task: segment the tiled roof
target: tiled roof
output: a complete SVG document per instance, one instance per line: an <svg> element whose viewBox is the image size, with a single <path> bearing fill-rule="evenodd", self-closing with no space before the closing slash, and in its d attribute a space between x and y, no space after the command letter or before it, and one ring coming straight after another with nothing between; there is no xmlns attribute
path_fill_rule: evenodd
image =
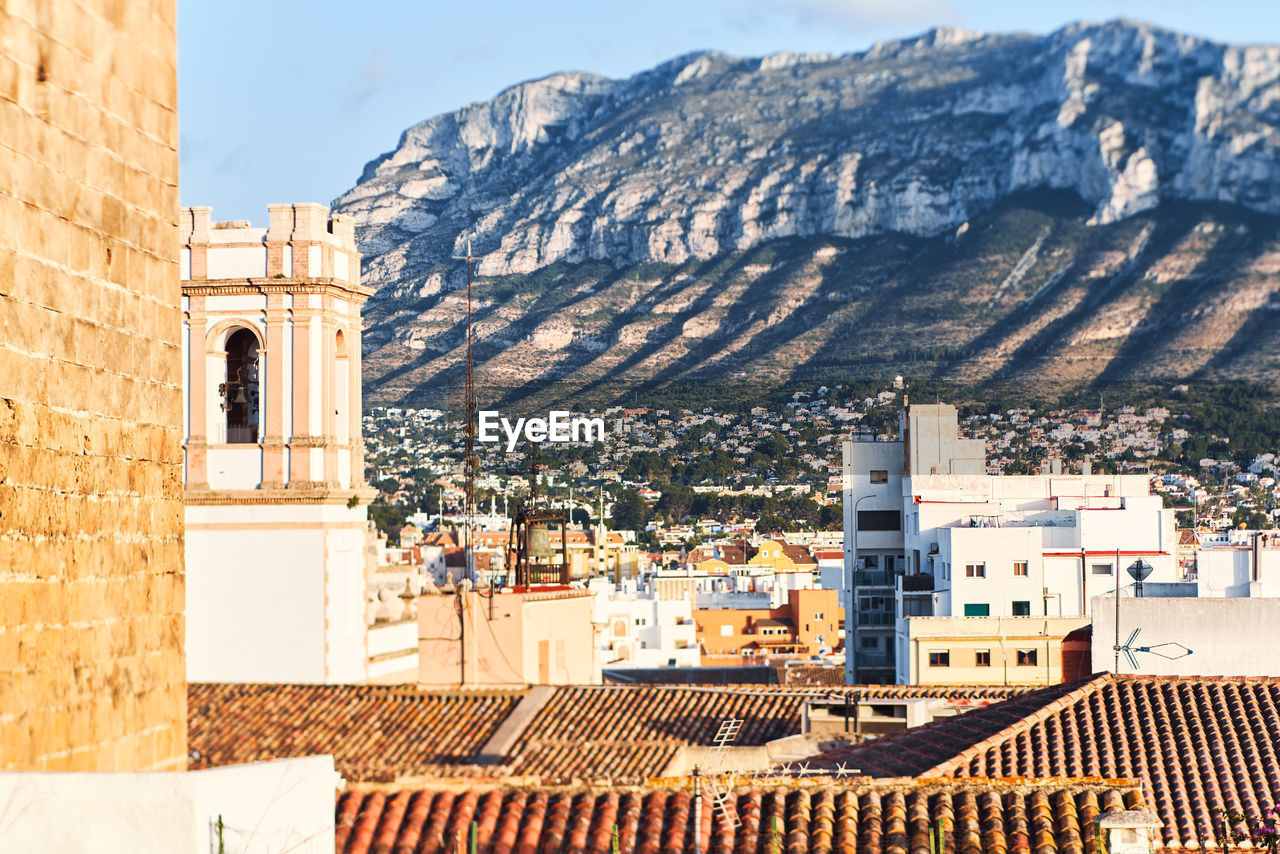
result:
<svg viewBox="0 0 1280 854"><path fill-rule="evenodd" d="M427 775L443 777L537 777L546 782L607 779L641 784L661 774L682 745L710 745L721 721L732 716L746 721L734 744L751 747L800 732L804 699L854 689L867 699L936 696L961 704L985 704L1022 690L1014 688L896 686L808 689L755 685L745 689L687 686L558 687L523 729L502 764L476 768L477 755L525 695L518 692L427 692L408 686L191 683L188 688L188 724L193 768L322 753L334 754L337 770L350 781L387 782Z"/></svg>
<svg viewBox="0 0 1280 854"><path fill-rule="evenodd" d="M887 776L905 773L960 776L1076 776L1131 777L1141 780L1160 819L1166 844L1190 848L1213 841L1212 815L1220 807L1256 816L1280 799L1280 679L1117 676L1108 674L1083 682L1070 683L1055 697L1053 688L1036 691L997 705L826 755L824 765L840 760L868 775Z"/></svg>
<svg viewBox="0 0 1280 854"><path fill-rule="evenodd" d="M188 741L193 754L191 768L327 753L334 756L337 771L346 779L361 781L385 781L430 774L457 774L471 760L521 699L521 693L429 693L402 686L190 683L188 687Z"/></svg>
<svg viewBox="0 0 1280 854"><path fill-rule="evenodd" d="M929 852L931 832L940 836L940 850L951 852L1068 851L1095 854L1097 817L1144 805L1141 792L1132 781L860 780L773 786L747 785L734 790L738 826L716 810L709 792L703 791L700 816L688 780L678 787L632 788L480 788L401 791L348 791L339 796L336 808L336 851L340 854L407 852L442 854L467 850L473 820L476 826L477 848L482 851L611 852L616 829L619 851L788 852Z"/></svg>
<svg viewBox="0 0 1280 854"><path fill-rule="evenodd" d="M825 665L801 664L789 667L781 666L776 668L778 675L779 682L790 687L843 687L844 683L845 671L843 665Z"/></svg>
<svg viewBox="0 0 1280 854"><path fill-rule="evenodd" d="M517 775L540 775L544 781L607 778L618 781L641 782L659 775L681 745L710 745L722 721L731 717L745 720L735 745L759 745L800 731L800 710L803 698L774 691L668 686L561 687L530 721L510 752L510 772Z"/></svg>
<svg viewBox="0 0 1280 854"><path fill-rule="evenodd" d="M956 717L940 719L928 724L826 754L826 766L833 767L838 761L844 761L864 774L875 777L930 776L938 774L937 767L967 748L993 737L1080 686L1083 682L1074 682L1025 692L1004 701L987 705ZM894 696L912 696L895 692Z"/></svg>
<svg viewBox="0 0 1280 854"><path fill-rule="evenodd" d="M785 555L792 560L795 565L808 567L817 566L816 561L807 548L783 542L779 544Z"/></svg>
<svg viewBox="0 0 1280 854"><path fill-rule="evenodd" d="M730 717L744 720L734 746L756 746L800 732L802 708L806 699L830 695L831 689L800 691L779 686L755 686L738 689L691 686L614 686L560 687L530 721L509 752L507 773L519 776L540 776L544 782L606 779L640 784L660 774L681 745L711 745L721 722ZM857 686L863 698L939 697L961 702L986 702L1014 695L1019 689L976 687L945 688L922 686Z"/></svg>

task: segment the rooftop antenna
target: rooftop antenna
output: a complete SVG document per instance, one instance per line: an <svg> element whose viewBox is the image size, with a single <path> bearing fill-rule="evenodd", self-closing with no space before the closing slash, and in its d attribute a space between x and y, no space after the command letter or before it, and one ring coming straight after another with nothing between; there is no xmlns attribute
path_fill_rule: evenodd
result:
<svg viewBox="0 0 1280 854"><path fill-rule="evenodd" d="M706 778L712 793L714 806L735 828L741 824L732 795L736 773L732 770L724 771L724 761L729 747L736 738L743 723L743 719L729 718L722 721L717 732L712 741L713 745L710 755L716 768L721 771L721 775L708 774Z"/></svg>
<svg viewBox="0 0 1280 854"><path fill-rule="evenodd" d="M1119 585L1117 581L1116 600L1116 614L1115 666L1113 672L1118 673L1120 654L1124 654L1133 672L1138 672L1138 664L1134 652L1150 653L1169 660L1175 660L1193 654L1193 650L1177 642L1168 642L1147 646L1135 646L1134 643L1142 628L1135 628L1123 645L1119 640ZM1128 566L1126 571L1134 580L1135 598L1141 598L1143 594L1142 582L1154 571L1152 565L1143 559L1138 559Z"/></svg>
<svg viewBox="0 0 1280 854"><path fill-rule="evenodd" d="M479 467L479 461L475 451L477 424L477 409L473 357L472 288L472 271L473 257L470 237L467 239L466 256L454 256L454 260L466 260L467 289L466 356L464 402L465 435L464 474L464 552L466 577L470 579L473 571L472 538L475 480Z"/></svg>
<svg viewBox="0 0 1280 854"><path fill-rule="evenodd" d="M1117 645L1117 658L1120 651L1124 653L1132 669L1136 672L1138 671L1138 663L1133 653L1137 652L1150 653L1169 660L1175 660L1193 654L1193 650L1177 642L1168 642L1147 646L1135 646L1134 642L1141 631L1141 628L1135 628L1123 645Z"/></svg>

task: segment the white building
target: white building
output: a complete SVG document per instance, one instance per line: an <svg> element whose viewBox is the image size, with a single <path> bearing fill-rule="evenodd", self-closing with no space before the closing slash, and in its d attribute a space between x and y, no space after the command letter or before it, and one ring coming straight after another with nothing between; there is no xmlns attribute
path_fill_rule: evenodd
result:
<svg viewBox="0 0 1280 854"><path fill-rule="evenodd" d="M1195 554L1197 595L1201 597L1280 597L1280 536L1274 531L1266 532L1242 530L1237 529L1218 533L1198 533Z"/></svg>
<svg viewBox="0 0 1280 854"><path fill-rule="evenodd" d="M688 598L664 599L637 590L633 579L625 579L621 585L615 585L603 578L591 579L589 586L596 596L592 621L603 628L599 638L600 663L605 668L648 668L670 666L699 666L700 652L692 610L692 603Z"/></svg>
<svg viewBox="0 0 1280 854"><path fill-rule="evenodd" d="M1149 487L1147 476L1045 474L1029 476L987 476L983 442L958 438L957 412L952 405L907 406L901 417L902 442L846 442L844 446L846 573L852 585L846 592L846 633L856 654L846 658L847 679L854 681L902 680L908 672L905 616L1040 617L1088 616L1091 597L1114 589L1116 575L1138 559L1152 565L1151 581L1177 582L1175 519Z"/></svg>
<svg viewBox="0 0 1280 854"><path fill-rule="evenodd" d="M195 681L349 682L366 678L368 654L365 615L367 504L360 425L361 306L372 291L361 286L352 223L315 204L269 205L270 228L256 229L243 221L213 224L209 207L185 208L181 215L184 384L188 679Z"/></svg>

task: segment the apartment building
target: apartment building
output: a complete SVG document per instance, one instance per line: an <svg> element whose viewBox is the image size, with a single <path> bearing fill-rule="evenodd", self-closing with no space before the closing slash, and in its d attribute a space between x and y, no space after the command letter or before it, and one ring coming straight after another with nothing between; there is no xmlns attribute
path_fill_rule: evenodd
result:
<svg viewBox="0 0 1280 854"><path fill-rule="evenodd" d="M593 621L601 630L598 635L601 665L612 669L697 666L700 662L700 651L695 629L692 600L685 597L666 599L638 590L633 579L627 579L619 586L602 577L590 581L589 588L595 595Z"/></svg>
<svg viewBox="0 0 1280 854"><path fill-rule="evenodd" d="M1114 590L1117 577L1128 582L1127 567L1144 560L1153 581L1178 581L1174 516L1151 491L1146 475L1064 474L1057 467L1041 475L1013 476L987 475L983 442L959 438L957 410L949 404L907 405L900 416L901 442L844 442L846 603L846 632L853 655L846 656L846 677L850 682L905 681L911 677L906 618L1088 617L1091 597Z"/></svg>
<svg viewBox="0 0 1280 854"><path fill-rule="evenodd" d="M693 611L698 640L704 656L704 664L715 664L717 657L763 656L769 654L799 654L812 655L833 650L839 644L839 592L835 590L805 589L788 590L787 603L779 607L701 607ZM767 606L767 600L758 604Z"/></svg>

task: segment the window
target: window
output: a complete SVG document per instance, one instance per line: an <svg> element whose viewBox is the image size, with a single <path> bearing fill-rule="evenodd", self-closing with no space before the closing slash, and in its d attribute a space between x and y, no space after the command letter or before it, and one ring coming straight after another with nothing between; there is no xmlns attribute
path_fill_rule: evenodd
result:
<svg viewBox="0 0 1280 854"><path fill-rule="evenodd" d="M1030 604L1029 600L1017 600L1012 602L1012 616L1030 616Z"/></svg>
<svg viewBox="0 0 1280 854"><path fill-rule="evenodd" d="M1112 564L1093 564L1091 567L1091 573L1094 575L1105 575L1109 576L1112 575Z"/></svg>
<svg viewBox="0 0 1280 854"><path fill-rule="evenodd" d="M916 616L932 616L932 603L930 598L924 597L907 597L903 596L903 617Z"/></svg>
<svg viewBox="0 0 1280 854"><path fill-rule="evenodd" d="M1028 570L1029 566L1028 561L1013 561L1013 575L1016 577L1024 577L1028 576Z"/></svg>
<svg viewBox="0 0 1280 854"><path fill-rule="evenodd" d="M929 651L929 663L930 667L949 667L949 650L943 650L939 651Z"/></svg>
<svg viewBox="0 0 1280 854"><path fill-rule="evenodd" d="M990 650L975 650L975 666L982 667L988 667L991 665L990 654Z"/></svg>
<svg viewBox="0 0 1280 854"><path fill-rule="evenodd" d="M888 481L888 470L870 470L870 483L875 484L886 484Z"/></svg>
<svg viewBox="0 0 1280 854"><path fill-rule="evenodd" d="M646 626L647 622L646 618L640 617L635 618L634 623L637 626Z"/></svg>
<svg viewBox="0 0 1280 854"><path fill-rule="evenodd" d="M865 649L878 649L879 647L878 638L874 636L864 636L860 638L860 646Z"/></svg>
<svg viewBox="0 0 1280 854"><path fill-rule="evenodd" d="M721 636L726 637L731 637L734 633L732 624L722 624L720 628L720 632Z"/></svg>
<svg viewBox="0 0 1280 854"><path fill-rule="evenodd" d="M964 616L969 617L987 617L990 613L990 609L989 604L983 603L966 603L964 606Z"/></svg>
<svg viewBox="0 0 1280 854"><path fill-rule="evenodd" d="M895 510L868 510L857 512L857 528L861 531L898 531L902 530L901 517L901 511Z"/></svg>
<svg viewBox="0 0 1280 854"><path fill-rule="evenodd" d="M822 620L824 616L822 611L813 613L813 620Z"/></svg>
<svg viewBox="0 0 1280 854"><path fill-rule="evenodd" d="M1016 664L1019 666L1035 666L1037 663L1037 649L1017 650Z"/></svg>
<svg viewBox="0 0 1280 854"><path fill-rule="evenodd" d="M966 577L971 578L985 578L985 563L979 563L977 564L967 564L965 570Z"/></svg>

